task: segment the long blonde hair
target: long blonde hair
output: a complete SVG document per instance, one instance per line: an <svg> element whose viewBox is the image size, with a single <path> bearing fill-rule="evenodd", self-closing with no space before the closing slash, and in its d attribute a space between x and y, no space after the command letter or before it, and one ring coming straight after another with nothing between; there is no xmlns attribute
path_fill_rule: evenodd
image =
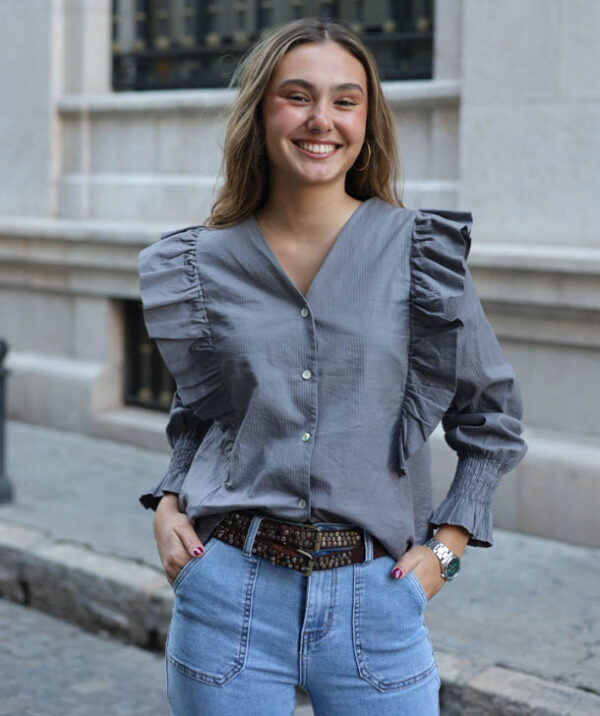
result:
<svg viewBox="0 0 600 716"><path fill-rule="evenodd" d="M365 141L355 164L346 174L346 192L360 201L375 196L393 205L404 207L397 189L400 170L395 125L392 113L383 93L375 60L372 54L350 27L339 21L321 21L310 17L290 22L267 32L240 61L230 81L230 87L239 86L239 92L234 102L227 124L223 154L219 175L223 175L223 182L205 225L212 228L223 228L237 224L263 205L268 197L268 164L261 113L261 102L271 79L284 55L299 44L336 42L361 62L367 75L368 93L368 108ZM355 166L362 167L367 163L366 170L358 171Z"/></svg>

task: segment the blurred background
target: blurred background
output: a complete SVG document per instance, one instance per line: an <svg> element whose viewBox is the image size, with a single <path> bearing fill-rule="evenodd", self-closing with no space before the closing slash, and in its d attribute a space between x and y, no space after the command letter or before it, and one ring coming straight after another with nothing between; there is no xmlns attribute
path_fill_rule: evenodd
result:
<svg viewBox="0 0 600 716"><path fill-rule="evenodd" d="M351 23L375 55L398 125L406 207L469 210L474 220L470 266L487 315L522 384L528 457L501 482L494 503L494 525L518 536L555 540L536 560L553 569L553 556L570 545L597 570L600 541L600 174L600 3L595 0L307 0L202 2L198 0L0 0L0 60L4 101L0 122L0 337L8 342L5 413L8 420L7 460L0 479L6 499L0 513L7 526L46 530L49 539L82 540L89 549L150 565L161 576L152 543L150 517L136 502L138 493L157 482L169 456L164 431L173 385L143 327L137 277L137 253L166 231L204 222L214 198L226 120L235 91L226 88L239 56L268 28L298 17L343 18ZM0 594L50 611L95 630L102 629L139 645L160 649L165 637L164 615L140 631L100 608L77 610L57 585L36 603L32 563L23 563L16 547L26 538L7 529ZM455 458L439 428L433 436L435 502L441 501L452 477ZM597 694L588 677L550 668L540 676ZM119 529L107 527L111 516L130 526L126 548Z"/></svg>

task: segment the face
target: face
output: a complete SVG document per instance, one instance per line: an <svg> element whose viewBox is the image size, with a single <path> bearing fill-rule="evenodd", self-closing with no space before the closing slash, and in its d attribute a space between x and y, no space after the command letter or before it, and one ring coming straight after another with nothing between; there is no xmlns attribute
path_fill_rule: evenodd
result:
<svg viewBox="0 0 600 716"><path fill-rule="evenodd" d="M305 184L344 182L346 174L357 158L364 142L368 105L366 72L360 61L335 42L305 44L295 47L283 57L266 90L262 105L262 113L271 180Z"/></svg>

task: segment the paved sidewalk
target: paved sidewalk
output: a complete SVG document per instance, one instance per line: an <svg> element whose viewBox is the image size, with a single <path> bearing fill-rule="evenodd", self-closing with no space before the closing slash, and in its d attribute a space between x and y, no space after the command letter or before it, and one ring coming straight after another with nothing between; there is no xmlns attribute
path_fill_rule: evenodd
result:
<svg viewBox="0 0 600 716"><path fill-rule="evenodd" d="M0 651L0 675L1 683L0 716L166 716L171 712L166 697L166 675L163 655L118 642L105 636L93 635L72 624L34 609L0 599L0 632L2 636ZM309 716L313 711L299 703L294 716Z"/></svg>
<svg viewBox="0 0 600 716"><path fill-rule="evenodd" d="M160 651L164 644L173 595L161 569L152 534L152 512L143 510L137 496L158 480L168 461L166 454L20 423L7 426L8 471L15 488L15 502L0 506L0 594L49 612L91 630L109 633L122 641ZM496 529L493 549L466 548L460 577L437 594L426 607L425 617L438 658L442 683L443 714L544 714L600 715L600 551Z"/></svg>
<svg viewBox="0 0 600 716"><path fill-rule="evenodd" d="M163 659L157 654L101 636L91 634L74 625L43 613L5 600L0 600L0 628L2 636L0 651L0 677L1 681L0 716L101 716L164 716L170 712L166 697L166 678Z"/></svg>

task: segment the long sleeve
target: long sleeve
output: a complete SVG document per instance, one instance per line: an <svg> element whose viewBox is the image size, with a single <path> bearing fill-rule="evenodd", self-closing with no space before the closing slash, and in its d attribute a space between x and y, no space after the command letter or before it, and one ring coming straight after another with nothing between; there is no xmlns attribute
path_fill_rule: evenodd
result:
<svg viewBox="0 0 600 716"><path fill-rule="evenodd" d="M512 367L507 360L485 315L468 267L466 267L465 286L461 316L465 327L460 332L457 346L456 389L454 399L442 419L446 442L458 453L458 461L453 481L445 499L434 512L430 521L435 528L445 523L462 526L471 534L468 544L472 546L488 547L493 545L492 500L501 477L516 466L527 453L527 445L521 437L523 408L519 382Z"/></svg>
<svg viewBox="0 0 600 716"><path fill-rule="evenodd" d="M156 487L138 498L142 505L155 510L161 497L167 492L178 493L201 443L215 418L228 410L227 396L222 385L220 367L214 355L213 345L195 253L197 241L202 232L202 227L189 227L173 233L163 235L160 241L142 250L139 257L140 290L148 336L155 341L165 364L177 385L166 430L169 443L173 450L168 470Z"/></svg>
<svg viewBox="0 0 600 716"><path fill-rule="evenodd" d="M167 438L172 450L171 457L167 471L157 485L151 490L141 495L138 499L146 509L150 508L156 510L158 503L164 494L169 492L178 494L199 446L212 423L212 420L198 420L191 408L184 406L178 392L175 392L170 410L169 419L166 429Z"/></svg>

